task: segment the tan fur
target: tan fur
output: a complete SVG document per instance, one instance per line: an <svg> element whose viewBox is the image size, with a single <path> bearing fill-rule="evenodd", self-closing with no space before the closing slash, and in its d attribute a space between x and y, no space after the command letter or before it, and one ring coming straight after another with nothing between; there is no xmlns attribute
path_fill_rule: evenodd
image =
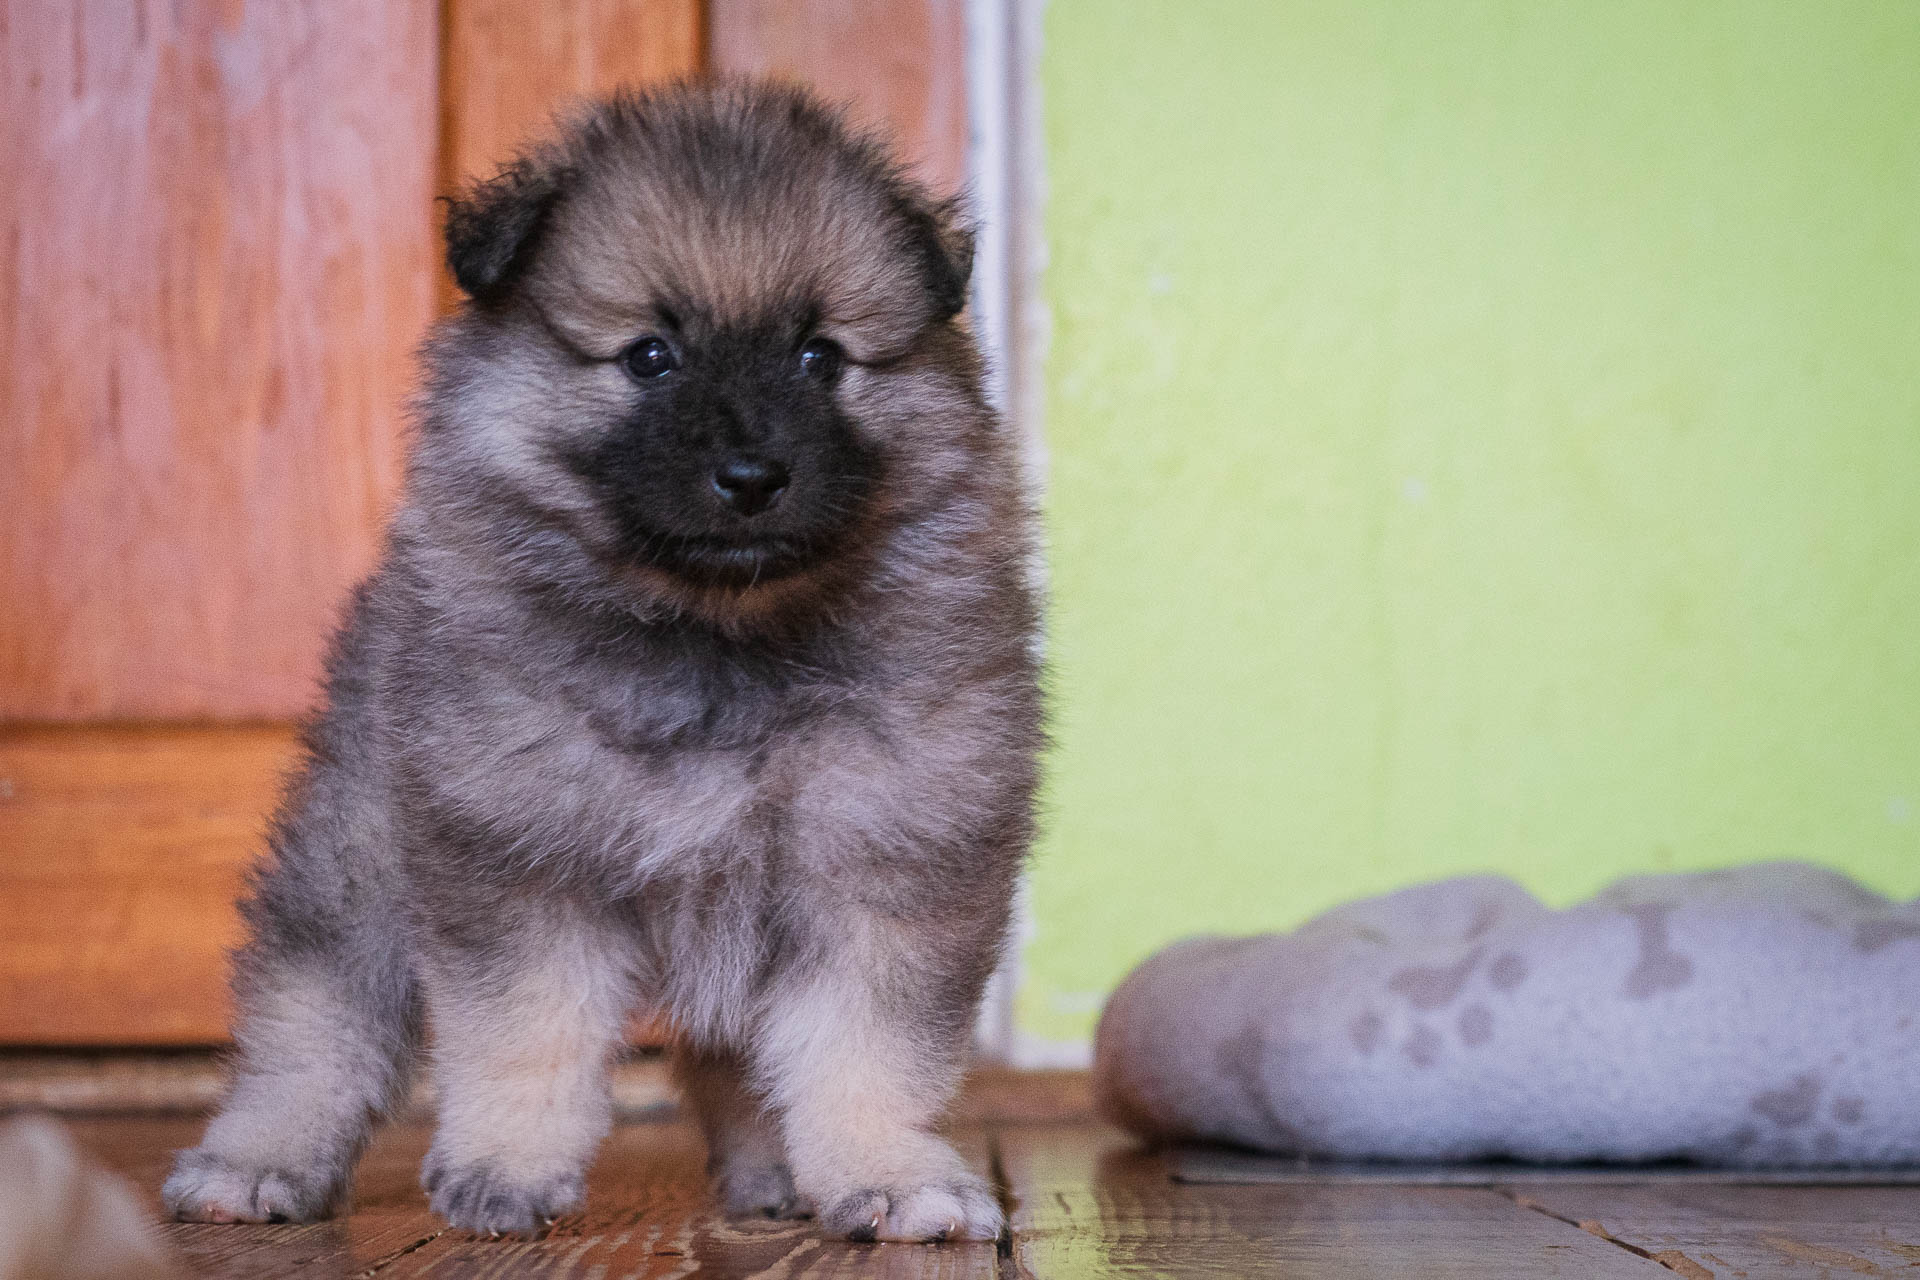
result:
<svg viewBox="0 0 1920 1280"><path fill-rule="evenodd" d="M838 922L849 934L836 964L780 995L765 1029L760 1058L766 1091L784 1117L786 1141L797 1189L820 1205L839 1206L843 1218L855 1204L856 1219L843 1225L858 1230L862 1214L873 1237L885 1240L991 1236L999 1229L999 1212L985 1188L948 1143L931 1132L958 1085L961 1065L950 1056L931 1057L913 1038L916 1030L879 1007L870 973L911 961L912 949L891 936L891 926L851 911Z"/></svg>
<svg viewBox="0 0 1920 1280"><path fill-rule="evenodd" d="M364 1146L369 1118L389 1106L399 1078L388 1068L392 1047L365 1039L346 995L321 971L291 969L278 974L263 995L261 1015L238 1028L235 1081L227 1101L209 1127L197 1154L204 1164L266 1171L238 1181L213 1177L204 1182L177 1176L168 1182L165 1197L176 1216L189 1220L261 1222L345 1211L348 1185L339 1172L350 1166Z"/></svg>
<svg viewBox="0 0 1920 1280"><path fill-rule="evenodd" d="M463 1210L448 1174L478 1167L511 1167L538 1189L538 1213L548 1219L577 1208L585 1195L581 1171L612 1122L605 1077L632 1002L631 975L623 941L578 918L556 918L528 932L508 983L498 990L455 967L428 967L425 980L430 1007L436 1010L432 1063L440 1095L440 1117L424 1176L438 1211L451 1217Z"/></svg>

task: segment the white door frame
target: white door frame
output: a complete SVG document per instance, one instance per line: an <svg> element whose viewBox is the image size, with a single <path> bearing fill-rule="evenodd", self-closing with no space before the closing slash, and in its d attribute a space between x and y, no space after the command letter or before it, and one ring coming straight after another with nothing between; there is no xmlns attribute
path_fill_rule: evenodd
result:
<svg viewBox="0 0 1920 1280"><path fill-rule="evenodd" d="M970 204L977 227L971 306L975 329L989 364L989 395L994 405L1021 432L1026 483L1036 503L1045 488L1047 459L1041 420L1043 400L1041 373L1050 331L1050 318L1037 286L1045 258L1042 222L1044 159L1038 68L1044 0L967 0L967 78ZM1023 875L1006 956L989 983L976 1028L976 1049L987 1060L1018 1066L1053 1066L1057 1055L1024 1053L1014 1025L1014 998L1021 978L1022 954L1034 928L1027 885ZM1044 559L1030 566L1037 586L1045 588Z"/></svg>

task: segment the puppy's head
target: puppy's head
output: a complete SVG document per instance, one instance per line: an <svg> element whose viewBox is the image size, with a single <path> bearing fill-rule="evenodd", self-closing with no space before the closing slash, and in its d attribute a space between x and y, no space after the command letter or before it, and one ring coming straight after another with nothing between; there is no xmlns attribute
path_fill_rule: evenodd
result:
<svg viewBox="0 0 1920 1280"><path fill-rule="evenodd" d="M965 303L972 239L953 211L907 180L878 148L798 90L731 85L620 96L583 114L558 137L452 203L447 221L448 263L469 301L438 342L426 445L460 460L437 477L443 491L470 480L474 502L507 496L524 516L569 540L578 561L628 592L684 610L737 619L780 611L845 579L880 529L938 501L966 472L991 421L980 403L978 358L955 317Z"/></svg>

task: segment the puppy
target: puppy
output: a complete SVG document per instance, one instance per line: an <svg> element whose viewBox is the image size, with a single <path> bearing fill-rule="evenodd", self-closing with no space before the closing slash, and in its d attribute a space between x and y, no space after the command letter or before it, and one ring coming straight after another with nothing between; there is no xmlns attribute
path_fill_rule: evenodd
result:
<svg viewBox="0 0 1920 1280"><path fill-rule="evenodd" d="M243 910L250 937L236 957L236 1079L199 1147L181 1154L163 1196L176 1217L199 1221L305 1221L342 1210L370 1126L400 1099L424 1043L441 1106L423 1177L434 1210L459 1229L524 1233L582 1205L587 1164L610 1123L604 1073L636 1004L664 1011L680 1035L677 1069L710 1143L710 1172L730 1212L817 1216L826 1233L857 1239L992 1238L1002 1222L993 1193L933 1129L959 1080L975 1007L1004 942L1017 870L1029 842L1039 724L1030 523L1011 434L983 399L981 359L963 323L971 234L869 142L798 90L733 85L616 96L450 206L447 259L467 301L430 339L409 473L379 566L353 597L329 661L324 700Z"/></svg>

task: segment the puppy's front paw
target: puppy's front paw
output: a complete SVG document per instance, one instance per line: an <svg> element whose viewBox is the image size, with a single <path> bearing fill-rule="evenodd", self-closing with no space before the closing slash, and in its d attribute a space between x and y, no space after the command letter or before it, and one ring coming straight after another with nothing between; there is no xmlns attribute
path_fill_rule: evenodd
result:
<svg viewBox="0 0 1920 1280"><path fill-rule="evenodd" d="M912 1187L865 1188L842 1197L821 1216L822 1228L830 1234L861 1242L878 1241L989 1240L998 1236L1003 1222L1000 1207L984 1181L970 1174L964 1174L944 1182Z"/></svg>
<svg viewBox="0 0 1920 1280"><path fill-rule="evenodd" d="M796 1192L790 1170L785 1163L764 1163L742 1160L728 1163L715 1172L713 1180L715 1193L727 1215L735 1217L761 1217L773 1219L793 1219L813 1216L813 1205Z"/></svg>
<svg viewBox="0 0 1920 1280"><path fill-rule="evenodd" d="M309 1222L332 1215L345 1198L343 1181L331 1171L317 1173L235 1161L201 1147L179 1153L172 1173L162 1186L162 1199L169 1213L179 1221L229 1224L234 1223Z"/></svg>
<svg viewBox="0 0 1920 1280"><path fill-rule="evenodd" d="M492 1235L532 1235L542 1230L557 1217L578 1210L584 1202L584 1176L579 1172L530 1178L488 1162L454 1167L430 1155L423 1172L423 1184L430 1194L430 1208L454 1228Z"/></svg>

